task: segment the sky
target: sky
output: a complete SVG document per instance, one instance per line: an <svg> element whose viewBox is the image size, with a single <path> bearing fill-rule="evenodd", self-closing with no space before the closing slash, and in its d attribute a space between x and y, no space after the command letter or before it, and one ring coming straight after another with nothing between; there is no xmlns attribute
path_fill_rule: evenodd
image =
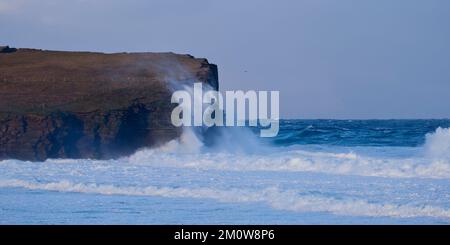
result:
<svg viewBox="0 0 450 245"><path fill-rule="evenodd" d="M0 43L12 46L57 50L67 50L113 52L165 52L169 51L203 57L218 65L221 90L280 90L280 113L282 118L370 119L413 118L450 118L450 1L446 0L230 0L74 0L0 0Z"/></svg>

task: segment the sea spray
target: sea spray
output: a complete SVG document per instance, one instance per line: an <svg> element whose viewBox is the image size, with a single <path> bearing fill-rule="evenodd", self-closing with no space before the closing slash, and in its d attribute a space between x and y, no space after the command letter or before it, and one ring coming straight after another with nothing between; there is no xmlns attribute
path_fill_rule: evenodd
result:
<svg viewBox="0 0 450 245"><path fill-rule="evenodd" d="M261 91L257 92L251 90L246 92L240 91L226 91L225 97L218 91L204 91L202 83L194 83L193 88L187 88L173 92L171 99L171 103L178 103L171 113L171 120L173 125L177 127L206 127L221 127L225 126L230 127L243 127L247 125L253 127L257 127L259 122L260 137L274 137L278 135L279 129L279 91L270 91L270 112L267 105L268 101L268 91ZM226 104L225 111L223 104L226 99ZM226 110L226 118L224 114Z"/></svg>
<svg viewBox="0 0 450 245"><path fill-rule="evenodd" d="M440 159L446 161L450 161L450 128L444 128L438 127L434 133L430 133L426 135L426 142L424 146L424 147L427 157L435 159Z"/></svg>
<svg viewBox="0 0 450 245"><path fill-rule="evenodd" d="M171 82L172 90L175 91L173 97L174 101L182 101L174 110L175 114L184 113L188 116L183 116L184 123L175 126L182 126L183 130L180 138L172 141L158 148L157 150L184 153L200 152L202 150L213 152L245 153L245 154L263 151L268 151L267 144L261 142L249 127L227 127L229 126L219 127L216 125L205 125L201 123L201 117L198 116L206 112L211 108L201 106L205 101L204 94L207 98L210 92L215 92L212 87L207 84L203 84L199 86L198 82L195 87L188 85L192 82ZM191 113L192 107L199 112L195 113ZM217 111L216 117L225 112ZM197 126L187 126L194 122ZM184 102L181 97L182 97L189 100ZM221 115L226 119L227 114ZM220 94L215 95L220 97Z"/></svg>

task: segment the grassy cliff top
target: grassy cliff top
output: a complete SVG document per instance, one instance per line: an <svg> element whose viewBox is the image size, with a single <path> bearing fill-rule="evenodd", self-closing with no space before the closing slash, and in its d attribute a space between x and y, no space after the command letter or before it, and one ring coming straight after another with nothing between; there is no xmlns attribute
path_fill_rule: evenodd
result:
<svg viewBox="0 0 450 245"><path fill-rule="evenodd" d="M110 54L90 52L49 51L30 49L18 49L13 52L5 53L0 53L0 113L49 113L53 111L87 112L101 110L120 109L128 105L134 100L141 100L147 103L159 103L162 98L171 99L167 82L186 81L195 81L210 82L212 76L217 76L217 68L205 59L198 59L188 55L182 55L171 53L114 53Z"/></svg>

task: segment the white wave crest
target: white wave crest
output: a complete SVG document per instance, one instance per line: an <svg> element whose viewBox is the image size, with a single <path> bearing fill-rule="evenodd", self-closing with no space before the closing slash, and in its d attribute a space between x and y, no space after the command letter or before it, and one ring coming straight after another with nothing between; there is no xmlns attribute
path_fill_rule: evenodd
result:
<svg viewBox="0 0 450 245"><path fill-rule="evenodd" d="M380 217L389 217L410 218L419 217L450 218L450 210L448 209L426 205L422 206L402 205L386 203L372 203L366 200L350 199L339 199L310 195L300 195L295 191L290 190L282 191L276 188L267 188L256 191L252 190L234 189L224 190L208 188L184 188L162 187L149 186L145 187L120 187L112 185L106 185L75 183L68 181L64 181L45 183L37 183L14 179L8 180L0 180L0 187L16 187L37 190L84 193L110 195L154 196L158 196L172 198L202 198L234 203L239 202L262 202L276 209L300 212L327 212L339 215Z"/></svg>
<svg viewBox="0 0 450 245"><path fill-rule="evenodd" d="M261 151L253 151L257 154L237 154L231 150L216 152L205 151L200 154L186 155L164 154L168 152L174 153L187 152L179 149L191 148L199 143L198 136L188 129L185 129L189 138L183 141L172 142L160 149L144 149L123 160L132 164L166 166L189 168L240 171L278 171L301 172L317 172L330 174L367 176L397 178L432 178L441 179L450 178L450 129L438 128L435 132L426 136L426 142L422 148L418 148L419 152L424 150L425 154L418 154L411 157L392 157L380 155L368 156L352 152L336 153L299 150L287 150L281 147L276 150L263 147ZM228 149L234 147L231 141L227 140ZM239 139L237 139L235 145L239 145ZM180 151L167 151L167 149L178 150Z"/></svg>
<svg viewBox="0 0 450 245"><path fill-rule="evenodd" d="M204 145L203 144L203 143L199 138L193 128L189 128L185 127L187 128L183 128L183 131L179 138L177 139L172 140L156 149L150 150L153 151L172 153L199 153Z"/></svg>
<svg viewBox="0 0 450 245"><path fill-rule="evenodd" d="M264 171L297 172L315 172L339 175L352 175L397 178L430 178L441 179L450 178L450 165L447 160L422 157L407 158L375 157L364 156L354 153L339 153L317 152L298 150L275 153L265 155L259 154L249 154L207 153L187 155L169 154L162 154L153 150L142 150L124 160L129 164L154 166L157 167L168 167L189 168L209 170L242 171Z"/></svg>
<svg viewBox="0 0 450 245"><path fill-rule="evenodd" d="M426 136L426 142L424 146L424 147L426 154L429 158L438 159L449 160L450 158L450 128L444 128L438 127L434 133L428 134Z"/></svg>

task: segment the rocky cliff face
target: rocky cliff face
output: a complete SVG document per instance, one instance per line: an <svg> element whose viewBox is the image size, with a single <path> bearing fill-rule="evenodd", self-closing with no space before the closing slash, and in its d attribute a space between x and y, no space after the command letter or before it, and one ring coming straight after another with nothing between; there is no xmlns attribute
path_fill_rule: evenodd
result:
<svg viewBox="0 0 450 245"><path fill-rule="evenodd" d="M11 52L0 53L0 159L11 158L25 160L41 161L50 158L85 158L104 159L115 158L132 153L140 148L162 144L179 136L181 130L171 125L170 116L174 105L170 103L172 85L183 83L204 82L218 89L217 67L204 59L197 59L191 56L168 53L125 53L107 54L99 53L46 51L27 49L18 49Z"/></svg>

